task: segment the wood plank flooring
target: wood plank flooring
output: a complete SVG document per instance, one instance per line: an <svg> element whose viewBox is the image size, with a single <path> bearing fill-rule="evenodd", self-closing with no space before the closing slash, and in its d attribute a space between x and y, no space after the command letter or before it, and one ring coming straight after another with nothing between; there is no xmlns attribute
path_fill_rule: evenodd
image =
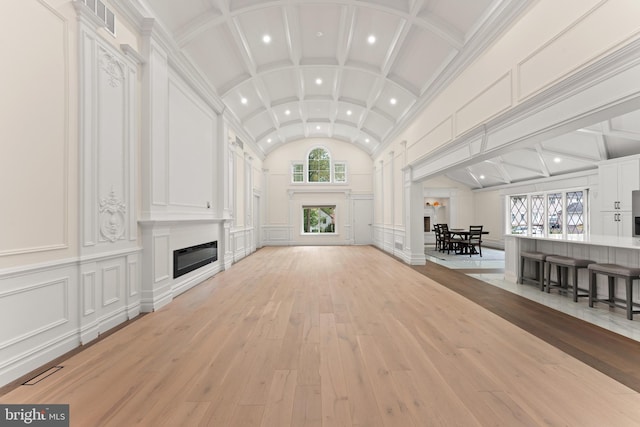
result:
<svg viewBox="0 0 640 427"><path fill-rule="evenodd" d="M160 426L420 426L443 425L469 426L504 425L633 426L640 422L640 394L430 278L371 247L267 247L184 294L159 311L147 315L61 363L64 368L35 385L19 387L0 398L1 403L70 403L72 426ZM431 269L445 281L458 280L457 273ZM525 309L523 317L536 315Z"/></svg>

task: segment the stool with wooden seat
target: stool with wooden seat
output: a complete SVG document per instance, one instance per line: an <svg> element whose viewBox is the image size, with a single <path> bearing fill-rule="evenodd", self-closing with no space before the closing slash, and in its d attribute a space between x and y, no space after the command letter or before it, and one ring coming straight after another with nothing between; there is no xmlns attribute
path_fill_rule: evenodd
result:
<svg viewBox="0 0 640 427"><path fill-rule="evenodd" d="M533 282L539 286L541 291L545 290L544 289L544 276L545 260L547 255L544 253L538 252L520 251L520 270L518 279L518 283L521 284L526 281ZM525 277L524 272L525 260L529 260L536 263L535 272L535 277Z"/></svg>
<svg viewBox="0 0 640 427"><path fill-rule="evenodd" d="M587 268L589 264L593 263L592 261L583 259L577 259L569 257L557 255L547 255L545 261L548 265L546 276L546 290L548 294L553 287L561 291L566 292L571 288L573 295L573 301L577 302L579 297L589 297L588 289L583 289L578 287L578 270ZM551 269L556 265L556 282L551 282ZM573 280L573 285L569 287L568 280L568 273L571 269ZM579 293L580 290L584 293Z"/></svg>
<svg viewBox="0 0 640 427"><path fill-rule="evenodd" d="M627 319L632 320L634 313L640 313L640 310L633 310L634 306L640 305L633 302L633 280L640 280L640 268L633 268L612 264L600 264L594 263L588 265L589 275L589 307L594 307L595 302L602 302L607 304L611 307L615 307L626 308L627 315ZM608 299L599 299L597 296L597 274L608 275ZM626 290L626 294L624 299L615 297L615 278L621 278L625 280Z"/></svg>

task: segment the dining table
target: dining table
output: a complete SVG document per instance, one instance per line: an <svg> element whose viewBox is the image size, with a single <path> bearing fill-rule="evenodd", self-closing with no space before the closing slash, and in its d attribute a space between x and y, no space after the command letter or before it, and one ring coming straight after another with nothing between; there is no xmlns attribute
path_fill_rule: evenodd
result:
<svg viewBox="0 0 640 427"><path fill-rule="evenodd" d="M470 231L469 229L451 228L450 227L449 232L451 236L459 236L462 241L467 240L471 234L479 234L486 235L490 232L483 230L482 232L474 231ZM457 254L464 254L469 255L469 246L465 244L460 250L455 252ZM479 254L472 246L473 253L472 251L471 254Z"/></svg>

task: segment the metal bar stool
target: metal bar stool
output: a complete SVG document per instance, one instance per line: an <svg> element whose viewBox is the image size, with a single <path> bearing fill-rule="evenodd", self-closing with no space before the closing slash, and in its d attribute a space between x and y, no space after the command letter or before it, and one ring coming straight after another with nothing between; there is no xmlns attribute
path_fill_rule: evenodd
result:
<svg viewBox="0 0 640 427"><path fill-rule="evenodd" d="M613 264L599 264L595 263L588 265L589 275L589 307L594 307L595 302L602 302L607 304L611 307L615 307L626 308L627 319L633 320L633 313L640 313L640 310L633 310L633 307L639 305L633 302L633 289L632 284L633 280L640 279L640 268L631 268ZM597 274L608 275L608 299L597 299ZM624 299L615 297L615 278L621 278L625 280L626 290L626 294Z"/></svg>
<svg viewBox="0 0 640 427"><path fill-rule="evenodd" d="M589 264L593 263L592 261L583 259L577 259L569 257L557 255L548 255L545 260L548 265L546 273L546 292L549 293L552 287L558 289L562 292L566 292L571 288L573 295L573 301L577 302L579 297L589 297L588 289L578 288L578 270L587 268ZM551 282L551 271L554 265L556 266L556 282ZM569 286L568 281L568 273L570 269L573 280L573 286ZM580 290L584 293L579 293Z"/></svg>
<svg viewBox="0 0 640 427"><path fill-rule="evenodd" d="M520 251L520 268L518 282L519 284L523 284L525 281L529 282L533 282L539 286L541 291L544 291L544 273L546 254L539 252ZM535 277L525 277L524 272L525 260L529 260L536 263L535 270Z"/></svg>

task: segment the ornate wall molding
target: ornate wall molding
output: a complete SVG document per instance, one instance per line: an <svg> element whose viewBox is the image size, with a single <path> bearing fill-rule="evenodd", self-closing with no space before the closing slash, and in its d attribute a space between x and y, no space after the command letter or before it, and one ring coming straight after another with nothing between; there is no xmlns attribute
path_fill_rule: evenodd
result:
<svg viewBox="0 0 640 427"><path fill-rule="evenodd" d="M107 74L108 78L109 85L113 87L119 87L124 80L124 64L115 58L115 57L105 50L101 48L100 51L100 55L98 59L100 68Z"/></svg>
<svg viewBox="0 0 640 427"><path fill-rule="evenodd" d="M103 237L110 242L114 242L118 240L124 235L126 220L125 221L126 206L125 202L117 198L113 189L110 192L108 197L101 200L99 205L100 219L100 232Z"/></svg>

